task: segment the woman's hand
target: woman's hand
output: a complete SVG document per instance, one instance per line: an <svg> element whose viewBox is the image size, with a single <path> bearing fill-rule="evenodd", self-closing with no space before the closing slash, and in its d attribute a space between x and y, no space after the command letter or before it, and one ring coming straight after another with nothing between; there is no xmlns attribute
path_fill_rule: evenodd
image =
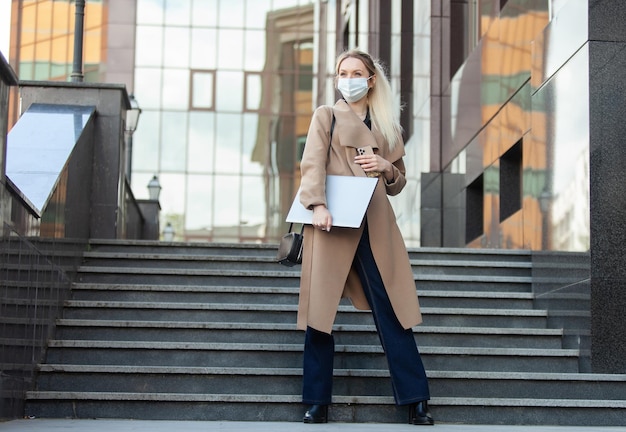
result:
<svg viewBox="0 0 626 432"><path fill-rule="evenodd" d="M331 228L332 224L332 216L330 212L325 205L318 205L313 208L312 224L314 228L329 232Z"/></svg>
<svg viewBox="0 0 626 432"><path fill-rule="evenodd" d="M365 155L357 155L354 160L357 164L361 165L361 166L366 173L378 172L383 174L388 182L393 182L393 165L387 160L376 154L367 154Z"/></svg>

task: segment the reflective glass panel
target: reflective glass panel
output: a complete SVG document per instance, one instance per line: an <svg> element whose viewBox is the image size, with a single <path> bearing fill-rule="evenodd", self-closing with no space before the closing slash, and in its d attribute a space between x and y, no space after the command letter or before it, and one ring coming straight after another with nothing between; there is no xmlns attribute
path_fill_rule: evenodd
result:
<svg viewBox="0 0 626 432"><path fill-rule="evenodd" d="M24 45L30 44L35 42L36 29L36 4L24 4L21 11L22 15L22 25L21 40L21 44Z"/></svg>
<svg viewBox="0 0 626 432"><path fill-rule="evenodd" d="M192 174L188 176L188 182L187 205L185 215L186 229L191 231L198 230L209 233L212 227L213 191L214 186L212 176L208 175L196 175Z"/></svg>
<svg viewBox="0 0 626 432"><path fill-rule="evenodd" d="M264 67L266 59L266 42L265 37L266 33L263 31L255 31L247 30L245 33L245 54L244 58L245 68L248 71L262 71Z"/></svg>
<svg viewBox="0 0 626 432"><path fill-rule="evenodd" d="M192 99L191 103L192 109L209 109L213 108L214 94L213 95L214 83L214 73L208 72L194 71L192 74Z"/></svg>
<svg viewBox="0 0 626 432"><path fill-rule="evenodd" d="M160 129L161 131L160 113L157 111L147 110L143 110L141 116L139 125L132 137L132 167L133 171L147 171L153 173L158 172L159 151Z"/></svg>
<svg viewBox="0 0 626 432"><path fill-rule="evenodd" d="M246 95L245 93L246 101L246 110L258 110L260 107L261 98L261 94L262 78L260 74L247 74L246 77Z"/></svg>
<svg viewBox="0 0 626 432"><path fill-rule="evenodd" d="M159 25L163 23L164 13L164 0L137 0L137 24L155 24Z"/></svg>
<svg viewBox="0 0 626 432"><path fill-rule="evenodd" d="M165 25L172 25L187 26L190 24L191 16L191 0L166 0L165 5Z"/></svg>
<svg viewBox="0 0 626 432"><path fill-rule="evenodd" d="M217 31L213 29L191 29L191 58L190 63L192 68L197 69L213 69L217 68Z"/></svg>
<svg viewBox="0 0 626 432"><path fill-rule="evenodd" d="M241 191L240 187L241 179L239 176L231 175L229 176L219 175L215 176L214 203L213 209L214 217L214 223L213 225L216 229L222 227L238 227L240 219L240 196Z"/></svg>
<svg viewBox="0 0 626 432"><path fill-rule="evenodd" d="M11 179L30 202L40 211L44 209L45 204L56 185L60 175L67 163L76 143L80 137L84 127L94 113L96 107L62 105L32 104L10 131L7 138L6 175Z"/></svg>
<svg viewBox="0 0 626 432"><path fill-rule="evenodd" d="M264 226L266 218L266 202L265 183L261 176L244 176L242 179L242 187L241 192L242 196L241 215L241 222L248 226Z"/></svg>
<svg viewBox="0 0 626 432"><path fill-rule="evenodd" d="M188 114L183 112L173 112L165 111L162 115L161 163L161 169L165 171L184 171L186 166L187 136L187 120Z"/></svg>
<svg viewBox="0 0 626 432"><path fill-rule="evenodd" d="M187 110L189 106L189 72L185 69L164 69L163 74L162 101L162 108L174 110Z"/></svg>
<svg viewBox="0 0 626 432"><path fill-rule="evenodd" d="M218 64L219 68L224 70L231 69L240 69L243 67L244 45L243 47L244 34L244 30L221 30L218 40Z"/></svg>
<svg viewBox="0 0 626 432"><path fill-rule="evenodd" d="M221 173L240 173L241 150L240 146L241 140L241 116L237 114L218 114L216 117L217 121L216 126L217 133L216 140L216 144L215 171Z"/></svg>
<svg viewBox="0 0 626 432"><path fill-rule="evenodd" d="M267 13L271 10L271 0L246 0L245 19L246 19L245 24L246 28L251 29L264 29L266 24L266 17Z"/></svg>
<svg viewBox="0 0 626 432"><path fill-rule="evenodd" d="M227 112L241 112L243 108L243 72L218 72L216 75L217 79L216 86L216 109Z"/></svg>
<svg viewBox="0 0 626 432"><path fill-rule="evenodd" d="M166 27L164 35L163 54L164 58L163 59L165 65L169 68L175 68L179 67L184 68L189 67L190 61L189 57L190 49L190 33L189 28L171 27Z"/></svg>
<svg viewBox="0 0 626 432"><path fill-rule="evenodd" d="M214 170L214 158L215 114L206 112L191 112L189 115L189 149L188 170L191 172L202 172L206 173Z"/></svg>
<svg viewBox="0 0 626 432"><path fill-rule="evenodd" d="M51 45L50 41L42 41L37 43L36 50L35 77L34 75L35 80L45 80L49 79L50 75L50 55Z"/></svg>
<svg viewBox="0 0 626 432"><path fill-rule="evenodd" d="M186 193L186 175L177 173L160 173L158 178L162 188L160 196L161 212L165 219L171 221L177 233L181 233L183 229L183 225Z"/></svg>
<svg viewBox="0 0 626 432"><path fill-rule="evenodd" d="M163 36L163 31L162 27L148 26L138 26L136 29L136 43L135 58L136 66L161 66L163 59L163 46L162 42Z"/></svg>
<svg viewBox="0 0 626 432"><path fill-rule="evenodd" d="M162 70L154 68L135 68L135 89L134 94L142 109L158 109L161 105L161 92L157 90L162 88ZM142 112L142 120L144 114Z"/></svg>
<svg viewBox="0 0 626 432"><path fill-rule="evenodd" d="M253 154L257 144L259 124L258 115L252 114L247 114L243 116L243 138L242 161L242 174L257 174L261 175L264 171L264 165L258 162L258 155Z"/></svg>
<svg viewBox="0 0 626 432"><path fill-rule="evenodd" d="M243 28L244 22L244 0L221 0L219 6L219 26L225 28Z"/></svg>
<svg viewBox="0 0 626 432"><path fill-rule="evenodd" d="M217 6L218 0L193 0L192 5L192 26L194 27L198 26L205 27L215 27L217 24Z"/></svg>

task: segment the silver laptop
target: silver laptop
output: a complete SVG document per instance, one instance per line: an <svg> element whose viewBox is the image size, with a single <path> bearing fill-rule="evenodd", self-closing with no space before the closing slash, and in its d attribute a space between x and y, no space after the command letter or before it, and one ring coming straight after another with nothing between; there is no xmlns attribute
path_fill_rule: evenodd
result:
<svg viewBox="0 0 626 432"><path fill-rule="evenodd" d="M357 228L361 225L366 211L374 192L378 178L347 176L328 175L326 181L327 204L333 220L332 226ZM313 211L305 208L300 202L300 190L298 190L285 222L296 223L311 224Z"/></svg>

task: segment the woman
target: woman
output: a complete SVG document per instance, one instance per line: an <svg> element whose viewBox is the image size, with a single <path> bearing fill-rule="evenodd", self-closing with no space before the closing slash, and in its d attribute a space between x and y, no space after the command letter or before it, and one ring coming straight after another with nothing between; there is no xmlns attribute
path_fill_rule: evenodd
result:
<svg viewBox="0 0 626 432"><path fill-rule="evenodd" d="M301 165L302 174L300 200L304 207L313 210L312 225L305 226L298 318L298 328L306 331L303 367L303 403L309 405L303 419L304 423L325 423L328 419L328 407L331 403L334 348L332 327L341 297L350 298L355 307L372 311L380 339L388 361L396 405L409 405L409 424L432 425L434 421L428 410L429 390L427 379L411 328L422 322L412 270L406 249L387 195L396 195L405 187L404 147L389 84L382 68L368 53L353 49L339 56L336 66L336 86L343 96L333 107L323 106L316 109L311 121ZM360 229L333 227L333 216L325 206L325 179L327 174L351 176L379 176L378 182ZM357 148L374 150L359 156Z"/></svg>

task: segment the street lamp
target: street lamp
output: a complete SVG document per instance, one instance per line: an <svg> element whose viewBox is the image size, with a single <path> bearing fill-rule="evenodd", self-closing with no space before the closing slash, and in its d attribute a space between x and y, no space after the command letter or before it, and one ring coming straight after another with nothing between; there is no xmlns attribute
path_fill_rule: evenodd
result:
<svg viewBox="0 0 626 432"><path fill-rule="evenodd" d="M158 179L156 175L154 175L152 179L150 181L147 186L149 193L149 199L154 201L158 201L159 199L160 192L162 188L161 187Z"/></svg>
<svg viewBox="0 0 626 432"><path fill-rule="evenodd" d="M174 238L174 233L175 235L174 229L169 221L167 223L163 231L163 240L167 242L172 242Z"/></svg>
<svg viewBox="0 0 626 432"><path fill-rule="evenodd" d="M130 104L131 108L126 111L126 132L132 135L136 130L140 115L142 111L138 103L133 94L129 95Z"/></svg>
<svg viewBox="0 0 626 432"><path fill-rule="evenodd" d="M126 175L129 182L130 182L132 169L132 157L133 135L137 128L138 122L142 111L138 103L133 94L129 95L130 107L126 112L125 132L126 132L128 136L126 146Z"/></svg>

